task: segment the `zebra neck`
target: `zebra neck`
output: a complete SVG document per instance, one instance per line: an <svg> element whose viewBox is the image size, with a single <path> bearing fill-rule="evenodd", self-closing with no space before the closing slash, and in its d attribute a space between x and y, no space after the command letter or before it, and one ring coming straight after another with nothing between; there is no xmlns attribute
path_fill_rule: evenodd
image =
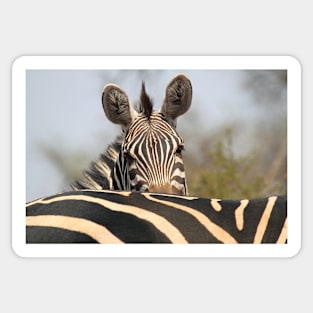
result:
<svg viewBox="0 0 313 313"><path fill-rule="evenodd" d="M129 175L129 173L126 159L122 150L121 148L120 150L113 169L111 173L112 183L112 187L109 189L114 190L131 190Z"/></svg>

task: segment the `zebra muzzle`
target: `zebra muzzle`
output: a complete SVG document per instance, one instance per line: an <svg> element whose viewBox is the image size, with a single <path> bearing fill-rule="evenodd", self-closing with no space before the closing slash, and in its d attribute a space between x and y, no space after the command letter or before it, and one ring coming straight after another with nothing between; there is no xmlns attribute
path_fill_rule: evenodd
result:
<svg viewBox="0 0 313 313"><path fill-rule="evenodd" d="M173 191L172 192L172 188L171 184L167 183L166 184L158 185L151 185L149 188L149 192L158 193L170 193L170 195Z"/></svg>

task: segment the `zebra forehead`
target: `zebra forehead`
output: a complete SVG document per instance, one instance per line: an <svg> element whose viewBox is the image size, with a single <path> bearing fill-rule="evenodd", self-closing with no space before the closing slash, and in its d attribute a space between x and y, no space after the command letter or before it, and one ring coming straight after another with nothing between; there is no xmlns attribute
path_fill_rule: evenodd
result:
<svg viewBox="0 0 313 313"><path fill-rule="evenodd" d="M130 127L126 136L127 137L131 137L139 135L144 133L167 134L169 133L175 136L180 137L177 132L175 128L170 125L162 113L155 111L151 112L151 113L149 118L142 113L139 114L133 123Z"/></svg>
<svg viewBox="0 0 313 313"><path fill-rule="evenodd" d="M146 118L138 119L131 127L126 135L123 147L124 150L130 150L141 145L149 145L149 147L153 148L157 146L162 146L162 149L175 149L175 147L184 145L183 139L177 132L174 128L173 128L165 121L158 123L151 122L159 113L153 112L149 122Z"/></svg>

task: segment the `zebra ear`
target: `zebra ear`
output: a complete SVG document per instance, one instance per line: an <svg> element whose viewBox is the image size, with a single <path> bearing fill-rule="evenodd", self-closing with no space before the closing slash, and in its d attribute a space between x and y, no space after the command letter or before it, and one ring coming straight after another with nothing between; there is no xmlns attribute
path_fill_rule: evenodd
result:
<svg viewBox="0 0 313 313"><path fill-rule="evenodd" d="M176 121L177 117L183 114L190 108L192 96L192 86L190 81L186 75L182 74L178 74L178 75L174 77L168 85L166 89L166 95L162 106L160 110L165 116L167 118L176 126Z"/></svg>
<svg viewBox="0 0 313 313"><path fill-rule="evenodd" d="M102 96L102 102L104 111L108 119L113 123L121 125L123 130L126 130L131 124L136 117L137 113L131 105L127 95L120 87L114 84L107 84L104 88Z"/></svg>

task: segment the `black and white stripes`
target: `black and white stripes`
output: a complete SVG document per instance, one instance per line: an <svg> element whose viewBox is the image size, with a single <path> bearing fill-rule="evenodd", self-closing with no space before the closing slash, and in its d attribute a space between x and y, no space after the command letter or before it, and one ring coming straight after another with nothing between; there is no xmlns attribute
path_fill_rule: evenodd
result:
<svg viewBox="0 0 313 313"><path fill-rule="evenodd" d="M123 133L85 173L83 178L72 185L74 191L59 194L37 200L27 204L26 215L26 243L33 243L173 243L177 244L196 243L223 243L227 244L244 243L287 243L287 198L282 196L248 200L223 200L191 197L187 197L187 188L182 155L184 141L176 130L176 119L190 108L192 94L192 88L189 80L185 75L181 74L173 78L167 87L164 101L159 111L154 111L151 100L147 94L143 83L138 110L133 108L125 92L116 85L110 84L105 86L102 98L104 111L109 120L120 125Z"/></svg>
<svg viewBox="0 0 313 313"><path fill-rule="evenodd" d="M145 116L140 114L127 133L122 149L124 156L127 160L131 189L142 192L147 191L155 192L154 191L185 195L186 191L185 175L181 151L184 145L183 139L179 135L174 128L169 125L165 119L162 113L152 112L149 119Z"/></svg>
<svg viewBox="0 0 313 313"><path fill-rule="evenodd" d="M74 190L89 189L127 190L131 191L168 193L182 195L187 195L187 188L182 156L184 144L183 140L176 130L176 119L190 108L192 96L192 88L189 80L184 74L178 74L167 86L165 99L159 111L153 111L152 101L147 94L143 83L140 99L137 110L133 108L125 92L113 84L105 85L102 98L104 111L109 120L120 125L123 133L107 150L99 159L91 164L90 169L85 172L83 178L71 184Z"/></svg>
<svg viewBox="0 0 313 313"><path fill-rule="evenodd" d="M26 230L26 243L165 243L223 243L227 244L244 243L287 243L287 198L282 196L248 200L223 200L159 194L104 191L73 191L43 198L27 204Z"/></svg>

